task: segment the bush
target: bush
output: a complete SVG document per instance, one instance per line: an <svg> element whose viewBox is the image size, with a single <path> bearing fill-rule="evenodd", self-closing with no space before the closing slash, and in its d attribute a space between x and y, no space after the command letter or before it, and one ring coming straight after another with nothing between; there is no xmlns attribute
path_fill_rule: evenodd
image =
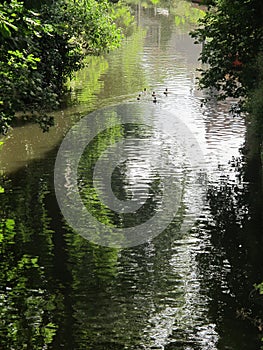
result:
<svg viewBox="0 0 263 350"><path fill-rule="evenodd" d="M38 12L28 9L23 2L16 0L11 0L0 5L0 133L5 134L16 119L16 112L23 112L23 117L38 123L46 132L53 123L53 118L45 114L58 107L60 97L63 91L65 81L72 73L80 68L84 57L89 54L98 54L103 51L115 48L120 44L121 36L120 31L113 22L109 3L105 1L98 2L94 0L59 0L39 7Z"/></svg>

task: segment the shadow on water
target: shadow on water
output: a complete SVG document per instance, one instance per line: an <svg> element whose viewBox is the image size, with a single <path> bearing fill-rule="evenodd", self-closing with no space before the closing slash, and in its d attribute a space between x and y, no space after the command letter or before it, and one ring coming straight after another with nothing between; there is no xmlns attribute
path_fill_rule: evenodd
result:
<svg viewBox="0 0 263 350"><path fill-rule="evenodd" d="M48 156L49 161L35 161L11 176L2 184L5 189L5 195L1 204L1 232L5 234L1 239L2 246L1 261L1 288L2 318L1 342L7 350L10 343L20 349L26 342L28 348L37 349L50 343L49 348L57 349L63 347L69 349L145 349L145 343L147 349L205 349L209 344L216 349L254 349L260 346L259 331L262 314L262 300L255 294L251 293L253 284L261 281L262 272L261 218L258 204L248 196L254 183L243 182L241 178L245 166L238 160L233 160L231 166L240 179L233 183L222 174L221 181L209 188L208 197L210 212L203 216L189 235L180 230L186 214L183 206L176 218L162 234L149 243L123 251L94 245L71 231L62 218L54 196L52 172L56 152L52 151Z"/></svg>
<svg viewBox="0 0 263 350"><path fill-rule="evenodd" d="M262 282L263 271L262 264L262 204L262 192L259 169L261 164L251 166L243 155L241 158L233 158L230 164L235 180L231 176L227 176L222 172L221 180L216 184L211 185L207 193L212 220L210 225L205 228L211 232L212 254L200 254L198 262L205 273L202 280L209 288L209 295L211 299L210 308L210 315L217 320L218 330L221 336L218 343L218 349L257 349L261 346L263 310L263 299L253 286ZM221 274L225 274L224 279Z"/></svg>

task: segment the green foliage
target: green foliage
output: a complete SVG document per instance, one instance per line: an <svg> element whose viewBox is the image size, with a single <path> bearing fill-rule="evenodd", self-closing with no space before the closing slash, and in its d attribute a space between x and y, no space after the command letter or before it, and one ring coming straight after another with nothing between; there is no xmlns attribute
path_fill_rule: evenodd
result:
<svg viewBox="0 0 263 350"><path fill-rule="evenodd" d="M249 94L249 98L246 107L251 116L252 116L251 121L251 127L253 127L253 134L260 138L260 142L262 142L263 136L263 97L262 99L263 93L263 54L261 54L258 59L257 66L258 76L257 81L258 83L254 90L252 90Z"/></svg>
<svg viewBox="0 0 263 350"><path fill-rule="evenodd" d="M56 333L57 328L54 324L50 322L46 326L43 330L44 336L44 344L46 345L52 343L54 337Z"/></svg>
<svg viewBox="0 0 263 350"><path fill-rule="evenodd" d="M201 69L200 88L213 88L220 92L219 98L247 96L249 90L255 87L255 83L257 75L256 64L256 59L262 45L263 36L262 23L262 8L261 0L248 0L244 1L222 0L215 0L214 6L210 6L204 18L200 20L200 27L191 33L198 43L204 43L204 47L200 58L203 63L208 65Z"/></svg>
<svg viewBox="0 0 263 350"><path fill-rule="evenodd" d="M263 282L259 283L261 284L254 284L255 291L256 290L257 290L261 296L262 294L263 296Z"/></svg>
<svg viewBox="0 0 263 350"><path fill-rule="evenodd" d="M80 68L84 57L89 54L98 54L103 51L113 49L119 45L121 40L121 32L113 22L113 13L108 2L104 1L98 2L94 0L61 0L40 6L37 13L27 8L24 3L16 0L12 0L8 3L0 4L0 132L4 134L16 119L16 112L23 112L23 118L39 123L44 132L53 124L53 118L46 114L58 107L60 97L63 93L66 80L72 73Z"/></svg>
<svg viewBox="0 0 263 350"><path fill-rule="evenodd" d="M260 0L247 0L242 2L233 0L216 0L212 1L204 18L200 20L200 27L190 34L195 38L197 43L203 43L203 48L200 59L204 65L201 70L201 76L199 82L200 87L204 89L208 88L215 93L216 99L224 99L228 97L240 98L240 101L238 105L242 107L240 111L245 110L249 113L247 127L247 141L249 150L248 158L258 157L261 149L261 158L263 161L262 151L263 129L263 104L262 100L263 90L263 49L263 2Z"/></svg>
<svg viewBox="0 0 263 350"><path fill-rule="evenodd" d="M122 32L127 36L131 35L133 31L135 24L135 20L133 15L131 14L130 9L125 3L121 2L120 2L113 8L112 9L112 17L117 27L122 28Z"/></svg>
<svg viewBox="0 0 263 350"><path fill-rule="evenodd" d="M41 36L41 32L45 32L46 28L40 25L40 21L37 14L31 11L24 9L23 3L16 1L11 1L10 5L6 3L0 5L0 20L1 24L0 29L0 96L0 131L4 134L14 119L16 110L25 112L26 107L32 110L43 95L41 83L42 76L37 70L38 64L40 60L37 55L34 45L35 41ZM52 95L50 89L47 89L46 93L49 100Z"/></svg>

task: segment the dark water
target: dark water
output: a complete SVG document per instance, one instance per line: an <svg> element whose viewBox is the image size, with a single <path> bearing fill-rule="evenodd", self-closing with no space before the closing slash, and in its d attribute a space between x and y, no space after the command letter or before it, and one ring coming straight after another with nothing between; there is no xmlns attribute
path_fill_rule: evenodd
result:
<svg viewBox="0 0 263 350"><path fill-rule="evenodd" d="M239 151L244 142L245 128L242 118L232 117L228 112L231 102L217 104L213 102L201 109L202 94L196 89L195 81L200 47L194 45L187 34L199 12L185 1L177 1L172 8L151 8L136 7L137 28L121 49L101 58L91 58L87 68L77 73L72 85L71 106L56 115L57 126L47 134L42 134L35 125L22 126L13 130L6 139L0 154L1 175L0 200L1 219L0 226L1 259L0 280L0 349L74 349L107 350L129 349L202 350L211 349L255 350L260 348L261 324L253 315L261 312L262 302L253 291L253 284L263 281L260 194ZM99 232L89 225L86 230L89 241L73 231L63 218L55 195L53 181L54 164L59 146L68 129L83 117L87 117L87 125L91 134L106 123L118 122L94 139L82 156L78 171L78 182L81 195L86 205L100 221L111 226L134 226L146 221L158 212L166 175L173 179L175 188L180 188L180 199L170 196L168 206L178 202L176 214L161 233L139 245L121 249L95 245ZM134 135L125 146L129 157L117 167L112 176L113 191L120 200L127 200L135 188L150 195L139 215L118 216L101 203L93 187L93 169L99 158L113 161L116 151L113 145L130 135ZM72 179L69 167L66 185L70 189ZM152 103L151 91L157 91L157 104ZM138 102L136 98L145 86L147 91ZM134 122L127 126L127 115ZM170 93L167 97L163 93L166 87Z"/></svg>

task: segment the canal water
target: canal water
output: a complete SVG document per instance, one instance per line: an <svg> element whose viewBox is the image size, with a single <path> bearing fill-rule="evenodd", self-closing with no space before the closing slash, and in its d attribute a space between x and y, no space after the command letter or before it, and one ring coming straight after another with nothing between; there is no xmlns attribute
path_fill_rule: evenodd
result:
<svg viewBox="0 0 263 350"><path fill-rule="evenodd" d="M66 107L55 114L56 126L47 133L42 133L36 125L21 125L12 130L5 139L0 154L1 183L0 192L0 241L1 245L0 300L1 313L0 328L0 349L138 350L143 349L183 350L260 349L260 323L251 317L254 304L253 282L259 283L262 275L262 250L257 234L258 226L250 205L249 189L251 185L245 177L245 166L241 152L245 137L244 119L228 113L233 101L219 102L212 100L203 107L202 102L210 93L198 91L196 83L199 53L201 49L188 35L202 11L187 1L179 0L168 7L151 6L140 2L132 7L136 22L131 35L124 42L121 48L104 56L89 58L86 67L77 73L71 83L71 93ZM85 131L93 141L84 151L78 166L78 187L83 202L98 220L109 227L135 227L161 212L161 217L176 203L175 215L166 222L164 228L156 233L154 226L131 242L113 235L103 240L91 221L79 234L62 215L54 188L54 167L60 144L70 128L85 119ZM93 171L99 159L106 160L111 168L118 150L113 145L126 138L129 142L124 145L127 157L115 169L111 177L113 190L120 201L129 199L135 188L141 197L142 210L135 213L117 213L103 205L93 185ZM70 192L72 185L71 166L59 169L63 186ZM172 179L169 185L172 192L164 208L160 203L168 179ZM68 161L75 157L75 146L65 154ZM80 129L74 135L73 144L84 137ZM254 245L249 244L248 235L252 238ZM104 189L100 179L99 192ZM153 90L157 101L153 102Z"/></svg>

